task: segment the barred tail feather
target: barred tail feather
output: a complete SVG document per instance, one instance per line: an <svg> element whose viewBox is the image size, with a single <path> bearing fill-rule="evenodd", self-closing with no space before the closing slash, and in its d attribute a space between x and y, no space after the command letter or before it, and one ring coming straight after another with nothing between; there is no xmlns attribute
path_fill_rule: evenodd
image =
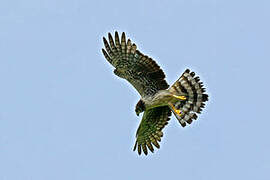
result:
<svg viewBox="0 0 270 180"><path fill-rule="evenodd" d="M184 127L186 126L186 123L191 124L193 120L197 120L197 116L196 113L201 113L203 107L204 109L205 105L205 102L208 101L208 96L205 92L205 88L203 88L203 84L198 76L195 76L195 73L190 71L189 69L186 69L184 73L181 76L169 89L170 92L176 95L181 95L186 94L187 96L187 100L183 101L178 101L174 104L175 108L181 110L182 114L180 116L176 114L175 115L181 125Z"/></svg>

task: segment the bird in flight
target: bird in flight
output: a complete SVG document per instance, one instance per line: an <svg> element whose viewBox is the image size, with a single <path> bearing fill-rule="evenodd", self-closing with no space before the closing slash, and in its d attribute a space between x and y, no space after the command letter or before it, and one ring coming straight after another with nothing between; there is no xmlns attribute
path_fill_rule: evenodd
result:
<svg viewBox="0 0 270 180"><path fill-rule="evenodd" d="M163 134L162 130L168 123L172 112L183 128L197 119L197 114L201 113L206 101L208 101L208 96L206 93L200 78L188 69L186 69L177 81L169 87L165 79L165 75L161 68L154 60L140 52L137 47L130 39L126 40L125 32L123 32L120 39L117 31L116 30L114 40L110 32L108 35L108 42L104 36L103 39L105 49L102 49L103 54L107 61L115 68L113 72L119 77L127 80L139 93L141 97L136 106L135 109L137 116L143 112L142 119L136 133L136 142L133 150L138 150L138 154L141 155L142 150L146 156L149 150L154 153L154 146L159 149L160 147L159 143Z"/></svg>

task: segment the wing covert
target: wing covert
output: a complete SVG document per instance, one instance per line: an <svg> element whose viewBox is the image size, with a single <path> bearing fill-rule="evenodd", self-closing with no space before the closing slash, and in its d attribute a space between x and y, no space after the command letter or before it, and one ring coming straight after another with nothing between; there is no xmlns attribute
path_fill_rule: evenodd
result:
<svg viewBox="0 0 270 180"><path fill-rule="evenodd" d="M156 93L159 90L163 89L167 89L169 86L165 80L165 75L160 67L154 60L138 51L136 45L129 39L126 41L125 33L122 33L121 40L119 38L118 32L115 32L115 41L111 34L108 34L108 38L109 42L104 37L103 40L105 48L106 49L102 49L103 54L107 61L115 67L114 73L118 76L125 79L131 83L135 89L139 92L141 96L151 95Z"/></svg>
<svg viewBox="0 0 270 180"><path fill-rule="evenodd" d="M135 151L137 147L139 156L143 150L145 155L149 154L148 153L148 149L152 152L154 152L153 144L156 148L159 148L160 146L158 142L160 142L163 135L162 129L167 125L171 115L171 111L168 106L164 106L162 107L158 107L146 110L143 115L143 117L140 124L136 134L136 140L135 145L133 150Z"/></svg>

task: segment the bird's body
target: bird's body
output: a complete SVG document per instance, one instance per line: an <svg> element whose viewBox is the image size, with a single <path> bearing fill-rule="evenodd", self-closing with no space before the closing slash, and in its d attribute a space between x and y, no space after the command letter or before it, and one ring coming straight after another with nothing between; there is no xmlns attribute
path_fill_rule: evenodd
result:
<svg viewBox="0 0 270 180"><path fill-rule="evenodd" d="M180 99L174 98L172 93L167 90L159 90L152 96L148 96L144 97L143 96L141 100L145 103L145 108L148 109L154 108L157 107L165 106L169 106L169 103L174 104Z"/></svg>
<svg viewBox="0 0 270 180"><path fill-rule="evenodd" d="M137 139L134 148L134 150L138 149L138 153L141 154L141 149L147 155L149 149L152 153L154 150L153 145L158 148L160 147L158 143L163 135L162 130L168 123L172 112L178 120L181 125L185 127L186 123L191 124L193 120L197 119L196 113L200 113L205 104L204 104L208 99L208 95L204 93L205 91L199 77L195 77L195 73L187 69L174 84L170 88L165 79L165 75L155 61L138 51L136 45L132 44L130 40L126 41L125 35L123 32L120 40L117 32L115 32L115 41L109 32L109 44L105 38L103 39L106 50L102 49L102 51L106 59L115 67L114 74L121 78L125 79L132 84L135 89L140 93L141 97L135 108L136 114L138 115L142 112L144 112L141 122L136 134Z"/></svg>

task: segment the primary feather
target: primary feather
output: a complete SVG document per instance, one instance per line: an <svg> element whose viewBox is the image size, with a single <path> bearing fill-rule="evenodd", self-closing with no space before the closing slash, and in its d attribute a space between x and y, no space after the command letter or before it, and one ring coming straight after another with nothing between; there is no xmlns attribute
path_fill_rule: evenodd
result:
<svg viewBox="0 0 270 180"><path fill-rule="evenodd" d="M182 75L170 88L165 79L165 75L161 68L154 60L140 52L137 47L130 39L126 40L125 33L122 33L120 40L118 32L115 32L114 40L110 33L108 33L108 42L106 38L103 38L105 49L101 49L107 61L115 67L114 72L116 75L127 80L138 91L141 96L141 100L137 103L136 110L137 114L144 111L144 113L136 134L136 140L134 148L134 152L137 148L138 154L144 153L146 156L149 150L154 153L154 147L158 148L160 147L159 143L163 135L162 129L167 125L172 111L182 126L186 126L186 122L190 124L193 120L197 119L197 115L194 113L200 113L205 104L203 103L208 100L208 95L204 94L205 90L198 77L195 77L195 73L188 70L185 71ZM183 94L187 99L184 101L176 101L172 95L182 96ZM183 117L175 113L179 108L183 113ZM174 109L168 104L173 103Z"/></svg>

